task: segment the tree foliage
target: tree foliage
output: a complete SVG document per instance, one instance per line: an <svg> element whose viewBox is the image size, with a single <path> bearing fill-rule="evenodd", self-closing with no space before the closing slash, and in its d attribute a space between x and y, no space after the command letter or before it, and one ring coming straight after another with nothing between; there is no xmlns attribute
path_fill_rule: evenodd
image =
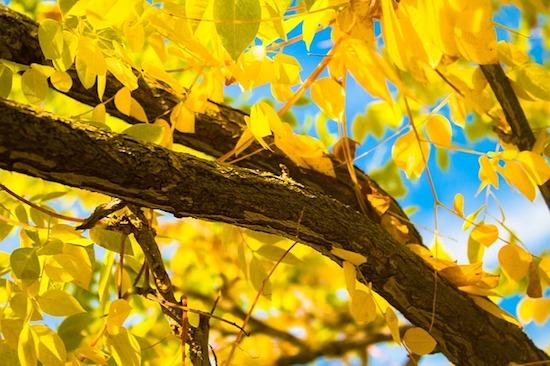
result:
<svg viewBox="0 0 550 366"><path fill-rule="evenodd" d="M501 186L507 186L534 202L539 194L550 208L548 111L550 107L550 70L530 50L528 35L543 33L541 49L547 56L550 7L542 1L369 0L252 0L118 1L60 0L56 3L13 1L0 11L0 237L4 246L0 254L1 283L0 358L13 365L114 364L299 364L330 356L367 363L371 346L386 343L403 350L412 363L439 351L456 364L548 363L548 356L523 333L522 326L530 322L545 323L549 316L550 257L547 250L534 251L513 232L498 198ZM474 157L478 163L470 175L477 178L481 200L457 192L449 203L442 197L434 173L456 163L458 153ZM404 196L411 181L428 185L433 205L432 246L426 244L395 198ZM441 211L455 216L469 239L452 252L463 252L469 263L456 262L438 222ZM368 176L354 164L381 145L389 148L382 165ZM355 84L366 92L364 113L349 119ZM521 295L517 319L497 305L502 297ZM494 19L508 8L521 13L517 30ZM297 54L292 48L301 43L313 54L318 40L328 45L323 55ZM236 85L241 93L259 96L240 109L232 100ZM303 106L316 113L313 121L301 120Z"/></svg>

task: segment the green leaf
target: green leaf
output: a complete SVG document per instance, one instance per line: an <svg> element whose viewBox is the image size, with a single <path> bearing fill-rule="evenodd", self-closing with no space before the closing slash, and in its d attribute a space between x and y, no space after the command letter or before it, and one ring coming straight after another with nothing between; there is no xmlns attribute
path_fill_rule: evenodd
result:
<svg viewBox="0 0 550 366"><path fill-rule="evenodd" d="M37 279L40 275L40 264L38 258L34 249L30 248L20 248L13 251L10 257L10 265L14 274L20 279L25 280L32 280Z"/></svg>
<svg viewBox="0 0 550 366"><path fill-rule="evenodd" d="M278 262L280 258L284 258L280 262L293 265L301 264L301 260L299 259L291 253L279 247L271 245L264 245L257 250L256 253L261 256L274 262Z"/></svg>
<svg viewBox="0 0 550 366"><path fill-rule="evenodd" d="M111 353L117 365L132 366L139 366L141 363L141 350L138 342L134 336L125 328L121 328L120 332L116 335L108 337L107 342L111 349Z"/></svg>
<svg viewBox="0 0 550 366"><path fill-rule="evenodd" d="M371 177L388 193L394 197L397 198L403 197L407 193L407 189L403 183L402 179L396 164L391 160L387 164L382 167L371 172Z"/></svg>
<svg viewBox="0 0 550 366"><path fill-rule="evenodd" d="M133 125L122 132L123 133L131 136L140 141L153 143L160 144L162 140L164 132L164 127L156 124L141 123Z"/></svg>
<svg viewBox="0 0 550 366"><path fill-rule="evenodd" d="M1 64L0 65L0 98L7 98L11 92L12 84L13 73L11 69L5 65Z"/></svg>
<svg viewBox="0 0 550 366"><path fill-rule="evenodd" d="M0 241L1 241L9 235L13 227L13 226L1 220L0 221ZM0 215L5 217L9 217L9 213L10 214L8 210L2 207L0 207Z"/></svg>
<svg viewBox="0 0 550 366"><path fill-rule="evenodd" d="M61 57L63 49L63 34L61 25L57 21L48 18L42 21L39 26L38 33L38 37L40 46L44 55L48 59L56 59Z"/></svg>
<svg viewBox="0 0 550 366"><path fill-rule="evenodd" d="M439 148L437 148L436 151L436 161L439 168L443 171L447 171L449 168L449 154L447 150Z"/></svg>
<svg viewBox="0 0 550 366"><path fill-rule="evenodd" d="M58 333L69 352L74 350L79 347L82 341L86 337L87 331L91 326L95 320L95 317L89 313L85 312L72 315L65 318L58 328Z"/></svg>
<svg viewBox="0 0 550 366"><path fill-rule="evenodd" d="M21 81L21 85L22 91L25 96L31 104L34 104L42 101L46 97L48 90L48 85L46 76L40 72L34 69L27 69L22 76Z"/></svg>
<svg viewBox="0 0 550 366"><path fill-rule="evenodd" d="M67 316L83 312L85 311L75 298L69 294L61 290L51 289L42 295L37 299L38 303L43 311L50 315L55 316Z"/></svg>
<svg viewBox="0 0 550 366"><path fill-rule="evenodd" d="M236 62L239 56L245 49L255 38L259 28L259 22L261 18L261 9L259 0L214 0L214 18L216 22L216 29L222 41L224 47Z"/></svg>

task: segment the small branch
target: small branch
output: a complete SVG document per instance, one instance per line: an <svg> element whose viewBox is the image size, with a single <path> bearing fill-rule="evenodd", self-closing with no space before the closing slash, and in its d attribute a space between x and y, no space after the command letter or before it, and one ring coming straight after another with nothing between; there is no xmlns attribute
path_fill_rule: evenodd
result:
<svg viewBox="0 0 550 366"><path fill-rule="evenodd" d="M521 150L532 150L536 140L524 112L508 78L505 73L500 64L492 64L488 65L479 65L504 112L507 121L510 126L512 134L512 142ZM548 207L550 210L550 180L538 187Z"/></svg>
<svg viewBox="0 0 550 366"><path fill-rule="evenodd" d="M76 227L77 230L85 230L93 228L100 220L121 209L126 206L126 203L119 199L115 199L109 202L99 205L89 217L84 220L82 220L82 224Z"/></svg>
<svg viewBox="0 0 550 366"><path fill-rule="evenodd" d="M53 211L40 206L28 200L14 192L8 188L4 185L0 183L0 190L4 191L8 194L20 201L33 208L52 217L53 217L67 221L80 222L84 222L85 220L80 218L72 217L59 214Z"/></svg>

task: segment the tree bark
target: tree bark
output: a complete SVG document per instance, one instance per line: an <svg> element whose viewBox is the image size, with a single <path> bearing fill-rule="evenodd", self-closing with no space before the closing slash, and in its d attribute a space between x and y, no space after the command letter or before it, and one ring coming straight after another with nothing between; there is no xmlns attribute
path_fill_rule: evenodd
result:
<svg viewBox="0 0 550 366"><path fill-rule="evenodd" d="M203 160L154 145L141 143L128 136L110 133L73 121L66 120L7 101L0 101L0 168L110 195L140 206L164 210L178 217L186 216L229 223L247 228L292 238L298 234L298 239L341 265L341 260L330 253L334 246L364 255L368 261L357 268L372 285L374 290L385 298L412 323L425 329L430 329L435 273L422 259L397 242L375 221L330 196L274 174ZM443 278L437 278L437 288L435 320L430 331L444 354L454 363L462 365L506 365L510 362L530 362L550 359L518 327L482 310L471 299Z"/></svg>

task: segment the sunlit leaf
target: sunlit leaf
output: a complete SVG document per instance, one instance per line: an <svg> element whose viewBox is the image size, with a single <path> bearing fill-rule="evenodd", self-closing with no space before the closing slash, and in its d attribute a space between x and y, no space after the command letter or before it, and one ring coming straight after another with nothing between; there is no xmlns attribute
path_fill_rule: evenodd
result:
<svg viewBox="0 0 550 366"><path fill-rule="evenodd" d="M65 291L54 289L50 289L45 293L41 295L37 300L42 310L50 315L57 316L67 316L71 315L85 311L76 299Z"/></svg>
<svg viewBox="0 0 550 366"><path fill-rule="evenodd" d="M311 87L311 96L313 100L327 116L335 120L339 120L344 110L345 96L343 87L337 82L331 78L323 78L315 81Z"/></svg>
<svg viewBox="0 0 550 366"><path fill-rule="evenodd" d="M26 280L30 280L37 279L40 274L40 264L35 250L31 248L20 248L13 251L10 257L10 265L13 272L18 278Z"/></svg>
<svg viewBox="0 0 550 366"><path fill-rule="evenodd" d="M434 349L437 344L435 340L428 332L423 329L418 327L414 327L407 330L403 337L403 342L411 352L419 355L423 355L431 353Z"/></svg>
<svg viewBox="0 0 550 366"><path fill-rule="evenodd" d="M330 252L337 257L349 262L356 266L362 265L363 264L367 262L367 258L364 256L358 253L343 249L335 247L333 247Z"/></svg>
<svg viewBox="0 0 550 366"><path fill-rule="evenodd" d="M350 305L351 313L355 321L359 324L363 324L371 322L376 318L376 305L373 298L372 293L368 293L362 290L356 290L351 293L351 301Z"/></svg>
<svg viewBox="0 0 550 366"><path fill-rule="evenodd" d="M472 239L486 246L492 245L498 238L499 233L498 229L495 225L491 224L486 224L482 222L475 226L471 233Z"/></svg>
<svg viewBox="0 0 550 366"><path fill-rule="evenodd" d="M45 99L48 89L47 77L43 74L35 69L32 68L25 71L22 76L21 81L21 88L25 96L30 103L33 104L40 102Z"/></svg>
<svg viewBox="0 0 550 366"><path fill-rule="evenodd" d="M63 35L62 28L60 23L52 19L44 19L40 24L38 30L38 37L40 45L45 57L49 59L56 59L61 57L63 49Z"/></svg>
<svg viewBox="0 0 550 366"><path fill-rule="evenodd" d="M532 256L523 249L516 245L509 244L504 246L499 250L498 257L500 265L506 274L515 281L519 281L526 276L529 270L529 266L532 261Z"/></svg>
<svg viewBox="0 0 550 366"><path fill-rule="evenodd" d="M214 17L216 21L216 29L222 40L223 45L233 59L237 60L240 55L245 49L255 38L259 27L259 23L261 16L261 9L259 0L214 0Z"/></svg>
<svg viewBox="0 0 550 366"><path fill-rule="evenodd" d="M427 142L417 140L414 131L410 131L405 134L396 140L392 148L392 157L397 166L403 170L410 179L415 179L419 178L425 168L426 162L429 158L430 148L430 144Z"/></svg>
<svg viewBox="0 0 550 366"><path fill-rule="evenodd" d="M111 335L115 335L119 333L122 325L128 316L131 310L131 307L127 301L123 299L117 299L110 304L108 313L106 321L106 326L107 332Z"/></svg>
<svg viewBox="0 0 550 366"><path fill-rule="evenodd" d="M7 98L11 92L12 86L13 73L11 69L5 65L4 65L0 63L0 98Z"/></svg>
<svg viewBox="0 0 550 366"><path fill-rule="evenodd" d="M112 335L107 338L107 343L111 351L112 356L118 365L131 366L139 366L141 363L141 351L140 346L136 338L125 328L121 328L119 333Z"/></svg>
<svg viewBox="0 0 550 366"><path fill-rule="evenodd" d="M452 140L452 130L450 122L447 118L440 114L433 114L428 117L426 123L426 128L430 141L434 143L437 147L450 147Z"/></svg>

